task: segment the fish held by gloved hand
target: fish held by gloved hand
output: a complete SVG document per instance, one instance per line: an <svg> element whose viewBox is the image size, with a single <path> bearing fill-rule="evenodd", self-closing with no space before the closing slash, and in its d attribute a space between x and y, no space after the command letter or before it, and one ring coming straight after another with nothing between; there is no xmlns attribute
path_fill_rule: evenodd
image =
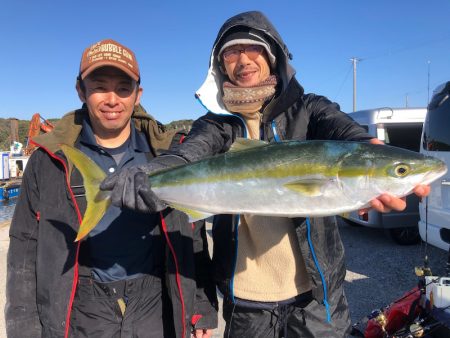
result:
<svg viewBox="0 0 450 338"><path fill-rule="evenodd" d="M360 209L368 206L371 200L384 193L400 197L410 194L415 186L430 183L445 174L447 167L442 161L419 153L391 146L349 141L287 141L276 143L238 139L229 152L191 163L149 174L148 177L153 193L168 205L186 213L191 221L202 219L217 214L241 214L245 213L272 216L296 217L303 216L331 216ZM74 150L62 145L63 152L79 169L87 160L82 153L74 155ZM87 216L90 206L95 213L106 212L96 205L103 199L95 198L88 199ZM85 236L96 224L88 224L83 221L77 240ZM98 179L93 179L90 174L81 171L85 185L92 180L98 190Z"/></svg>

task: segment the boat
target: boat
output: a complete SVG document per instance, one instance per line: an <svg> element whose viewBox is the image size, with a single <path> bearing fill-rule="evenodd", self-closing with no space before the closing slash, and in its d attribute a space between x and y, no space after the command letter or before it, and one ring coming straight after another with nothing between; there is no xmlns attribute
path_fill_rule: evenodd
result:
<svg viewBox="0 0 450 338"><path fill-rule="evenodd" d="M4 181L0 183L0 201L4 201L8 200L12 198L18 197L20 191L21 181L20 179L12 179L10 180Z"/></svg>
<svg viewBox="0 0 450 338"><path fill-rule="evenodd" d="M20 192L20 188L22 181L22 176L28 161L29 156L23 155L18 155L12 154L8 152L0 152L1 161L0 162L0 201L5 201L18 196Z"/></svg>
<svg viewBox="0 0 450 338"><path fill-rule="evenodd" d="M0 201L5 201L18 196L20 192L20 188L24 171L32 152L37 148L30 140L34 137L42 133L47 133L53 130L54 126L51 122L45 119L38 113L35 113L31 119L28 132L27 143L25 147L18 140L18 119L11 119L11 134L10 136L13 141L9 151L0 151Z"/></svg>

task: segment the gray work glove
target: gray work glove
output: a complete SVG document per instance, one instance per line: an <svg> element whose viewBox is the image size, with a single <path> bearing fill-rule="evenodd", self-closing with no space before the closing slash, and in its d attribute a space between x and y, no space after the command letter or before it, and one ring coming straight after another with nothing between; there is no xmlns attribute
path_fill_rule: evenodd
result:
<svg viewBox="0 0 450 338"><path fill-rule="evenodd" d="M151 185L148 176L150 173L182 164L186 163L182 158L175 156L169 155L156 158L146 164L131 167L124 169L119 172L107 177L100 185L100 189L104 191L112 191L111 196L111 203L116 206L122 208L126 208L140 212L147 213L153 213L158 212L168 207L163 201L159 199L151 189Z"/></svg>

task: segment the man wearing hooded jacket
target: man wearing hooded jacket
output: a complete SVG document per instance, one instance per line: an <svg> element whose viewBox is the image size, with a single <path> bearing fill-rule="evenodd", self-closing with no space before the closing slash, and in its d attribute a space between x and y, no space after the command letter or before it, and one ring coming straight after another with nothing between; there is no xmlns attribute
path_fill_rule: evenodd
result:
<svg viewBox="0 0 450 338"><path fill-rule="evenodd" d="M167 209L157 213L140 213L111 206L87 238L81 242L74 242L86 205L85 193L80 173L66 159L60 148L60 144L72 145L87 154L108 174L145 162L156 156L161 149L167 149L173 140L175 132L166 130L142 109L139 103L142 92L139 69L134 53L116 41L108 39L94 44L83 52L76 88L84 107L64 115L52 132L36 137L33 141L40 148L32 154L24 174L21 192L10 227L10 243L7 266L7 302L5 310L7 335L11 338L62 337L116 338L123 337L175 337L190 338L193 331L198 337L210 337L212 328L217 326L217 303L214 283L210 277L210 266L204 223L189 224L185 214Z"/></svg>
<svg viewBox="0 0 450 338"><path fill-rule="evenodd" d="M345 273L344 252L335 217L299 218L268 217L244 214L242 215L215 215L213 226L214 248L213 259L215 280L224 297L223 315L226 322L225 337L343 337L349 335L350 323L348 307L343 288ZM294 76L295 72L289 62L292 57L280 36L266 17L261 12L245 12L228 19L221 28L213 46L207 78L195 96L209 112L194 122L192 129L184 142L171 148L170 156L176 155L188 161L193 161L227 151L238 136L274 142L285 140L311 140L315 139L367 141L381 143L367 134L365 130L340 110L338 105L321 96L306 94ZM113 204L133 208L157 199L147 188L134 183L142 173L155 170L151 163L106 180L101 187L106 190L113 190ZM386 195L382 195L371 203L373 207L382 212L392 209L401 210L406 206L404 200ZM429 191L429 186L420 186L415 189L417 195L425 196Z"/></svg>

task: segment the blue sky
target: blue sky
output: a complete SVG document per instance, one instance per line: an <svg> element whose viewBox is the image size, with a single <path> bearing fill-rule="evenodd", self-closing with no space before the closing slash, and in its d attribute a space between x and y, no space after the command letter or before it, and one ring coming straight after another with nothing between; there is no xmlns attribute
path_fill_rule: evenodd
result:
<svg viewBox="0 0 450 338"><path fill-rule="evenodd" d="M449 0L411 0L345 1L329 0L305 1L301 0L217 1L165 1L137 0L133 1L3 0L0 12L0 71L0 118L30 119L33 113L39 112L46 118L56 118L81 106L74 88L82 51L89 45L105 38L113 38L134 50L140 65L144 91L142 102L148 111L163 123L181 119L194 119L204 114L204 110L194 98L194 94L206 76L210 51L218 30L226 19L242 11L261 10L267 15L281 34L294 57L292 63L297 72L297 78L308 92L324 95L339 103L343 111L353 111L353 80L350 58L355 57L363 59L357 64L357 110L386 106L397 107L408 105L412 107L426 106L429 92L440 83L450 80L450 26L448 22L450 4Z"/></svg>

